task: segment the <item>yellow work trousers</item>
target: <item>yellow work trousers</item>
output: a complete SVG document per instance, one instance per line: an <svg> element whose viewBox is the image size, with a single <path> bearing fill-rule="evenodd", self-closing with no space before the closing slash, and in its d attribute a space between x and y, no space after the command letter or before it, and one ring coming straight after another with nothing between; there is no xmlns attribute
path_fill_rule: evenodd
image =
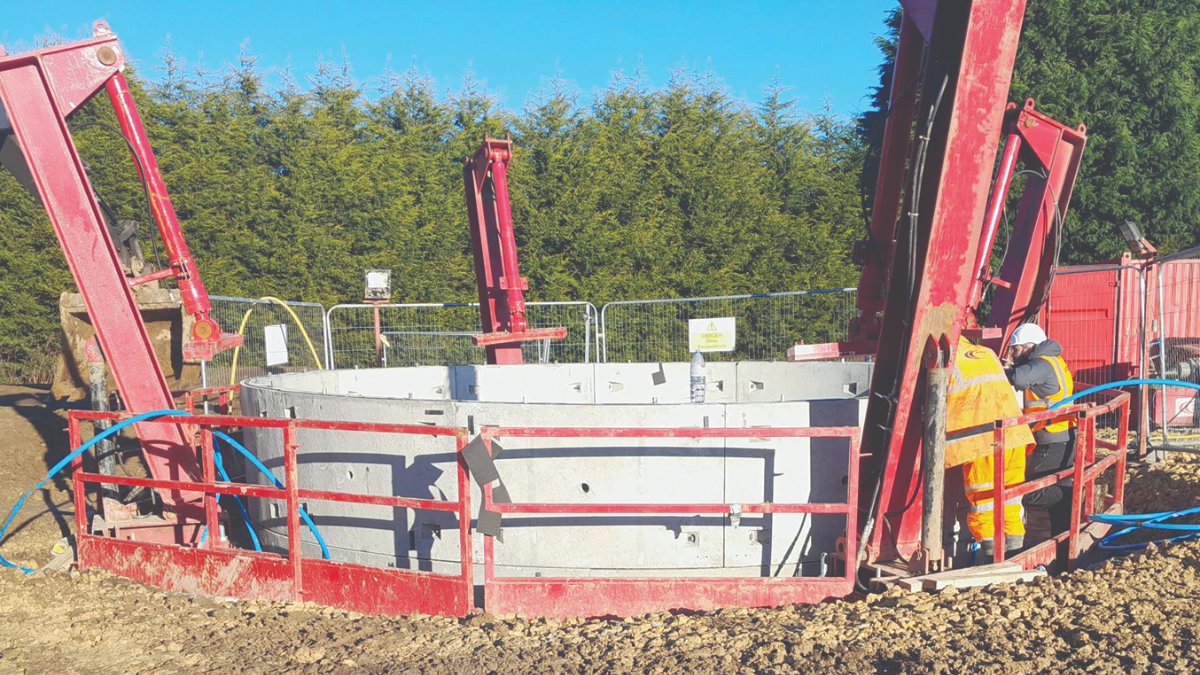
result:
<svg viewBox="0 0 1200 675"><path fill-rule="evenodd" d="M993 456L989 455L963 465L966 497L969 503L968 528L977 542L991 541L994 537L993 501L992 494L994 471ZM1004 482L1006 488L1024 483L1026 458L1024 446L1010 449L1005 453ZM1023 537L1025 529L1022 519L1021 497L1010 497L1005 500L1004 511L1004 533L1007 538Z"/></svg>

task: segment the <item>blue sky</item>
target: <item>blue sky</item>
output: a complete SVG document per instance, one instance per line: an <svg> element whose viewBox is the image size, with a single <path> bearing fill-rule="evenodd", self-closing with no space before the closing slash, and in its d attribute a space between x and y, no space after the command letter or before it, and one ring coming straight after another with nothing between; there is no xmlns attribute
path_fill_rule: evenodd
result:
<svg viewBox="0 0 1200 675"><path fill-rule="evenodd" d="M469 70L509 109L520 109L555 75L573 84L585 100L610 81L615 70L630 74L639 68L650 85L663 85L675 69L709 70L721 78L732 95L752 102L760 100L763 86L777 78L804 111L818 111L827 103L836 114L853 115L867 107L880 56L872 40L883 31L883 18L897 0L801 0L762 2L601 1L519 2L343 2L331 1L253 2L161 0L157 2L58 0L51 2L8 2L0 20L0 42L11 51L28 49L36 39L54 33L71 39L88 36L93 19L107 19L144 75L157 78L162 55L167 46L190 66L217 73L236 60L244 42L257 57L260 69L271 73L288 67L302 87L320 60L338 63L347 58L358 81L375 82L388 67L399 72L414 67L433 78L442 93L457 89Z"/></svg>

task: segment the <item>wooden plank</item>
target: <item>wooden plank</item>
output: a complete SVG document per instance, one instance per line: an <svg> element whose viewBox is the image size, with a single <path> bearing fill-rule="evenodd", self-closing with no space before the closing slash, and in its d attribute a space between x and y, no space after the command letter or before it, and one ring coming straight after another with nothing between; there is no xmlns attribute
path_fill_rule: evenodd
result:
<svg viewBox="0 0 1200 675"><path fill-rule="evenodd" d="M959 588L967 588L998 583L1013 583L1020 582L1027 583L1040 576L1044 576L1046 572L1042 570L997 572L992 574L969 577L961 577L949 579L934 579L928 578L924 580L923 589L928 591L939 590L952 586Z"/></svg>

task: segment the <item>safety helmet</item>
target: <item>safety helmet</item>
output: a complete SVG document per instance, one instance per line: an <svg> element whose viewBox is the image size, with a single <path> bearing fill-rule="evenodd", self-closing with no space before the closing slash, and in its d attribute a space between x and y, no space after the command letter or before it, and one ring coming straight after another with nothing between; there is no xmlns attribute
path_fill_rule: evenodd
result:
<svg viewBox="0 0 1200 675"><path fill-rule="evenodd" d="M1014 331L1010 339L1009 347L1011 347L1023 344L1030 344L1037 345L1047 340L1047 336L1042 328L1036 324L1032 323L1026 323L1018 326Z"/></svg>

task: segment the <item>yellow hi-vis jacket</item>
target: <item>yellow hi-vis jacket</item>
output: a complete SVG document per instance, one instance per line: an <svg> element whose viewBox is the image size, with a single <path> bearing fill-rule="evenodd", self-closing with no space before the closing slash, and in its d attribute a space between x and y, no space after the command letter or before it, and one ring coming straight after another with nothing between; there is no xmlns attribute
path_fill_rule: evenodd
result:
<svg viewBox="0 0 1200 675"><path fill-rule="evenodd" d="M1072 374L1061 356L1042 355L1036 358L1044 360L1053 367L1059 390L1043 399L1037 396L1031 388L1025 391L1025 401L1024 412L1029 414L1043 411L1056 403L1073 394L1074 386ZM1044 429L1048 433L1056 433L1066 431L1075 424L1073 417L1067 417L1059 420L1036 422L1032 430L1036 432Z"/></svg>
<svg viewBox="0 0 1200 675"><path fill-rule="evenodd" d="M993 438L994 422L999 419L1019 416L1021 411L998 357L990 349L972 344L964 338L960 338L947 395L947 422L946 467L963 465L965 489L970 507L967 520L968 527L977 541L991 540L995 532L992 514L993 462ZM1025 481L1025 448L1035 442L1027 424L1008 427L1005 431L1005 487L1018 485ZM1007 499L1004 508L1004 531L1006 535L1024 535L1020 498Z"/></svg>

